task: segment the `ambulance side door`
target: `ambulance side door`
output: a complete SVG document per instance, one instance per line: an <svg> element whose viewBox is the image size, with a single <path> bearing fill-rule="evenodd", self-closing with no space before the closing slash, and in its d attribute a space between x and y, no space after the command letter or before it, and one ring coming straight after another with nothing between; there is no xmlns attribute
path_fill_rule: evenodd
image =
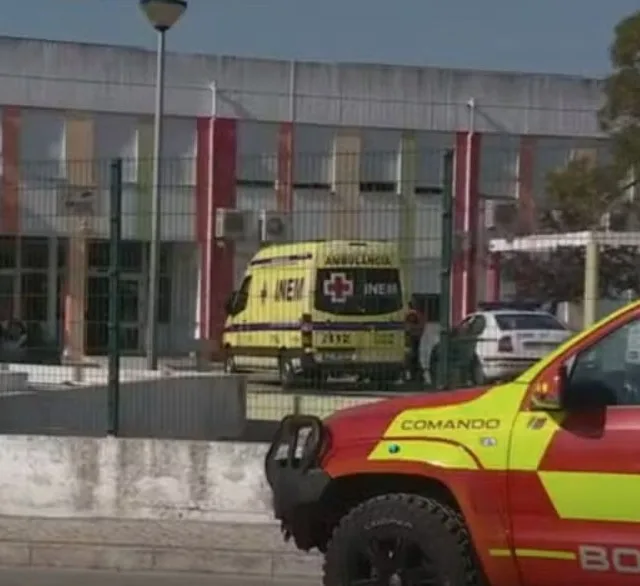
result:
<svg viewBox="0 0 640 586"><path fill-rule="evenodd" d="M246 275L243 280L235 296L233 304L233 322L234 330L238 332L236 345L241 349L248 350L253 347L254 343L252 330L250 326L250 307L255 301L251 298L255 293L253 290L253 275Z"/></svg>

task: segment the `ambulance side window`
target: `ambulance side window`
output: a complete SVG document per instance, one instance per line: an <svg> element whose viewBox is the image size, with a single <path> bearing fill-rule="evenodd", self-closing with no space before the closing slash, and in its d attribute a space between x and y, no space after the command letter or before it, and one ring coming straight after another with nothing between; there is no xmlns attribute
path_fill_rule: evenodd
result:
<svg viewBox="0 0 640 586"><path fill-rule="evenodd" d="M238 291L234 300L233 309L233 315L237 315L246 309L248 302L249 297L252 278L251 276L247 276L243 281Z"/></svg>

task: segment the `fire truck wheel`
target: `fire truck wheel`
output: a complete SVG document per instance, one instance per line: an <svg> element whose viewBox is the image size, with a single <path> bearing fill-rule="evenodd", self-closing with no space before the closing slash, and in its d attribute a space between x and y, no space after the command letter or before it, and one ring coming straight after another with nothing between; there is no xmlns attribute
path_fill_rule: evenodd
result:
<svg viewBox="0 0 640 586"><path fill-rule="evenodd" d="M470 538L463 521L456 511L432 499L409 494L391 494L372 498L353 509L346 515L335 529L325 555L323 586L347 586L360 583L399 584L445 584L449 586L475 586L479 583Z"/></svg>

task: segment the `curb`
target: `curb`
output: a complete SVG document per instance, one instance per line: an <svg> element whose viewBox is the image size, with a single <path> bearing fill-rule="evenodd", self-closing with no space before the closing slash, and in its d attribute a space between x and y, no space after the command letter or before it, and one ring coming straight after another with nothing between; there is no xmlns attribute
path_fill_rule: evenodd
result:
<svg viewBox="0 0 640 586"><path fill-rule="evenodd" d="M321 557L316 554L305 554L283 543L279 530L274 525L204 523L172 521L142 521L95 519L74 520L3 517L0 523L0 566L148 572L205 573L265 578L288 578L313 579L321 576Z"/></svg>

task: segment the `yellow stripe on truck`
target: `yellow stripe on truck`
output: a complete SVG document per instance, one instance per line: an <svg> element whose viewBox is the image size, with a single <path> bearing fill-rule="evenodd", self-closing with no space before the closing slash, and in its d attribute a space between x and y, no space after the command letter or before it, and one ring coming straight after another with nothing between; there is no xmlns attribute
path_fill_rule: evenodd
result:
<svg viewBox="0 0 640 586"><path fill-rule="evenodd" d="M382 461L387 460L420 462L441 468L473 470L478 468L477 464L472 455L459 446L435 440L403 440L399 441L380 441L369 455L369 460Z"/></svg>
<svg viewBox="0 0 640 586"><path fill-rule="evenodd" d="M525 385L509 383L491 389L476 399L465 403L461 403L432 408L419 408L405 410L396 417L387 429L384 436L385 440L392 438L422 439L430 437L445 440L463 447L468 452L474 454L484 469L507 470L508 452L512 425L527 389ZM398 459L396 454L389 454L388 459Z"/></svg>
<svg viewBox="0 0 640 586"><path fill-rule="evenodd" d="M560 428L564 415L559 412L550 413L540 412L520 412L515 421L513 431L514 442L512 442L509 459L509 469L516 471L537 471L544 456L555 434Z"/></svg>
<svg viewBox="0 0 640 586"><path fill-rule="evenodd" d="M538 475L559 516L563 519L613 522L640 523L640 508L637 503L640 492L640 475L574 472L539 471Z"/></svg>
<svg viewBox="0 0 640 586"><path fill-rule="evenodd" d="M489 555L493 557L511 557L514 555L521 558L552 559L557 560L567 560L569 561L577 559L577 555L575 552L563 550L526 549L521 549L519 548L514 551L507 549L489 549Z"/></svg>

